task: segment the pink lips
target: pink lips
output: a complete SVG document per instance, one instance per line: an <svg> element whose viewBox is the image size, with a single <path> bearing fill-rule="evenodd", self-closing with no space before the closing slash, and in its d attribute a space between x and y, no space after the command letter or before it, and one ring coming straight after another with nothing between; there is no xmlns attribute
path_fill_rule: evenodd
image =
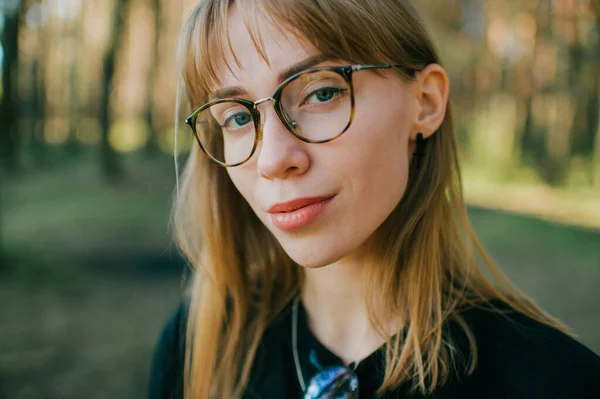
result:
<svg viewBox="0 0 600 399"><path fill-rule="evenodd" d="M293 230L307 225L319 216L323 212L334 196L318 197L300 198L287 202L274 205L268 211L271 215L272 221L275 226L282 230Z"/></svg>

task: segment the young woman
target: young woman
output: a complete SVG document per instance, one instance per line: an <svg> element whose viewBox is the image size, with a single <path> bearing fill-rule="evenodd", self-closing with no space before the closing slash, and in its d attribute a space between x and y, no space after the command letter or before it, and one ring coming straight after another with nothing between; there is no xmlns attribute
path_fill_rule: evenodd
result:
<svg viewBox="0 0 600 399"><path fill-rule="evenodd" d="M564 326L541 310L505 279L480 246L468 221L462 196L456 142L449 106L449 81L424 27L409 0L203 0L190 14L181 34L182 97L193 112L187 121L198 142L187 161L176 203L175 226L177 243L195 270L189 296L163 330L152 367L150 397L158 398L599 398L600 359L567 335ZM476 259L490 271L484 274Z"/></svg>

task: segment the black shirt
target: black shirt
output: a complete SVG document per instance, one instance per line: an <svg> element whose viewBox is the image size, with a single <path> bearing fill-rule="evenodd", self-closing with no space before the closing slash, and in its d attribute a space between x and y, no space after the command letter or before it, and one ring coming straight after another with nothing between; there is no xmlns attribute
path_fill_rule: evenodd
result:
<svg viewBox="0 0 600 399"><path fill-rule="evenodd" d="M449 382L429 396L409 392L408 386L402 386L392 393L384 394L383 399L399 398L414 399L483 399L517 398L550 399L600 399L600 358L581 344L564 334L515 312L504 315L480 309L472 309L462 314L477 340L478 362L474 373L470 375L454 375ZM288 307L265 333L256 356L245 398L288 399L301 398L302 394L294 364L291 342L291 306ZM186 306L183 302L168 321L156 346L150 374L149 399L182 399L183 366L186 314ZM309 360L309 353L314 349L321 364L325 366L342 363L340 359L324 347L309 330L304 309L299 305L298 324L298 350L304 379L308 382L317 370ZM384 352L381 348L359 363L356 371L359 381L360 399L374 398L374 392L383 380ZM466 357L467 340L458 337L458 350L465 350ZM460 329L450 327L446 332L454 334Z"/></svg>

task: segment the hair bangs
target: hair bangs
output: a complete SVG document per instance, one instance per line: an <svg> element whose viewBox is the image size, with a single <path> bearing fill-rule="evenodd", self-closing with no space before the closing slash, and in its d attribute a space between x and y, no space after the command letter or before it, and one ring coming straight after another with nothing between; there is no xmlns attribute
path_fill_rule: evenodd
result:
<svg viewBox="0 0 600 399"><path fill-rule="evenodd" d="M269 65L269 61L264 48L264 41L258 32L259 16L266 19L270 19L255 2L236 2L231 0L202 1L192 12L183 28L182 41L180 45L180 60L184 80L188 89L187 99L193 107L198 107L207 101L211 92L221 84L218 70L224 66L235 76L234 67L243 68L241 63L233 47L229 33L228 17L230 8L233 5L240 8L244 19L244 23L256 50L261 58ZM272 26L280 27L275 22Z"/></svg>
<svg viewBox="0 0 600 399"><path fill-rule="evenodd" d="M331 59L343 60L353 63L379 63L396 65L405 78L413 77L413 71L420 70L432 63L439 63L439 58L430 50L434 47L431 42L424 42L422 32L414 32L414 26L398 23L407 20L407 13L412 15L412 11L383 2L374 5L361 0L324 0L320 1L302 0L261 0L265 14L270 16L276 25L286 26L288 31L301 41L310 43L323 55ZM385 29L379 29L383 25Z"/></svg>
<svg viewBox="0 0 600 399"><path fill-rule="evenodd" d="M438 57L429 50L429 43L424 45L409 27L396 24L403 16L397 15L398 7L392 7L379 15L375 15L367 3L354 0L341 1L327 0L319 2L303 0L270 0L252 1L215 0L201 2L189 17L181 48L184 77L188 91L188 100L194 108L206 103L210 92L220 85L218 70L224 66L235 76L233 67L243 68L234 50L229 33L228 17L231 6L238 7L253 44L260 57L269 65L263 39L258 32L258 25L266 21L282 33L284 38L294 38L301 42L311 44L323 55L331 59L345 60L352 63L382 63L395 64L407 79L412 77L414 71L423 69L427 64L439 62ZM373 29L383 23L389 25L389 29Z"/></svg>

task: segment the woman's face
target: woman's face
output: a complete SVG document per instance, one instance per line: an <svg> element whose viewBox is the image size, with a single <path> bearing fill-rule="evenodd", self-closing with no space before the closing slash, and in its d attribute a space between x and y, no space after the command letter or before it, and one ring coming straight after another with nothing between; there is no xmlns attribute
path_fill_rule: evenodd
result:
<svg viewBox="0 0 600 399"><path fill-rule="evenodd" d="M262 141L251 159L239 166L227 169L231 180L256 214L295 262L306 267L320 267L358 253L361 247L397 206L404 193L407 181L410 156L409 137L415 135L414 125L419 107L411 84L400 79L394 71L380 68L379 74L368 70L355 72L353 76L355 99L355 116L351 125L343 135L329 143L315 144L302 142L289 132L275 113L272 102L267 102L258 106L262 122ZM290 34L284 34L265 19L257 21L258 33L262 39L268 63L260 56L235 5L229 14L229 33L233 50L240 64L240 68L229 54L230 71L222 61L219 68L220 89L235 87L242 90L238 97L254 101L271 96L281 82L279 74L319 54L316 48L306 41L300 41ZM348 62L332 60L312 66L331 65L348 65Z"/></svg>

